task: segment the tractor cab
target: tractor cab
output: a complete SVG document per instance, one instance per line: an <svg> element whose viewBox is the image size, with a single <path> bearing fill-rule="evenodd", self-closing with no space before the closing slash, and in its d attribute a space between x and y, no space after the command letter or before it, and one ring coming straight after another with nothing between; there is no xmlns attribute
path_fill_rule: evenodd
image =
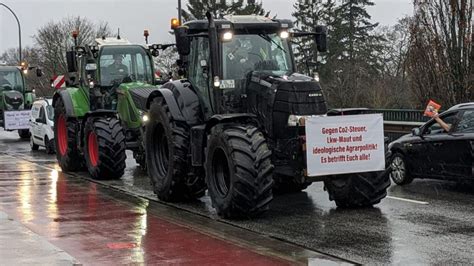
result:
<svg viewBox="0 0 474 266"><path fill-rule="evenodd" d="M257 98L272 94L279 90L284 94L286 90L296 84L300 89L292 91L300 91L307 95L317 95L313 100L314 106L307 114L321 114L326 112L326 108L319 84L314 78L297 74L291 42L296 38L306 36L314 36L319 51L323 53L326 49L326 28L322 26L317 27L317 32L291 32L293 24L290 20L281 20L252 15L246 16L230 16L221 19L195 20L175 28L176 40L178 51L181 56L181 66L190 82L201 93L204 106L203 112L208 119L214 114L233 113L253 113L262 112L255 109L257 105L249 102L258 101ZM271 93L265 92L271 89Z"/></svg>
<svg viewBox="0 0 474 266"><path fill-rule="evenodd" d="M151 85L155 83L153 68L153 63L151 55L147 48L141 45L131 43L125 39L115 38L97 38L96 45L92 45L85 47L77 47L74 51L68 52L68 58L69 72L76 72L79 85L89 87L90 91L90 101L92 110L100 109L117 110L117 92L122 84L126 85L132 83L136 86L136 84Z"/></svg>

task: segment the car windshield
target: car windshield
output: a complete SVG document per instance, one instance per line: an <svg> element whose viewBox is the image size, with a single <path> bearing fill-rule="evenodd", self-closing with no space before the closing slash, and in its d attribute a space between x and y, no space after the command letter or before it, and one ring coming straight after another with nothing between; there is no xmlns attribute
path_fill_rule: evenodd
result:
<svg viewBox="0 0 474 266"><path fill-rule="evenodd" d="M223 74L224 79L245 79L247 74L252 71L256 71L267 72L271 75L280 76L292 74L293 66L290 54L288 42L276 34L247 34L245 35L235 35L232 41L223 43Z"/></svg>
<svg viewBox="0 0 474 266"><path fill-rule="evenodd" d="M151 84L153 81L153 75L151 65L151 61L144 48L140 46L107 46L102 49L99 62L101 77L101 86L112 86L115 84L119 84L125 81L138 81Z"/></svg>
<svg viewBox="0 0 474 266"><path fill-rule="evenodd" d="M53 121L54 119L54 109L52 105L48 105L46 108L46 111L48 119L49 120Z"/></svg>
<svg viewBox="0 0 474 266"><path fill-rule="evenodd" d="M22 92L24 87L23 78L22 78L20 70L14 69L12 70L0 70L0 90L14 90Z"/></svg>

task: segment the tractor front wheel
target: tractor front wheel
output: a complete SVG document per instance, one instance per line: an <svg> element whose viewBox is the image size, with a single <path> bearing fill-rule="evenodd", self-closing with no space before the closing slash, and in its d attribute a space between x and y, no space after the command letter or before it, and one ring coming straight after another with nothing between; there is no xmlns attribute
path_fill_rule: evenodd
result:
<svg viewBox="0 0 474 266"><path fill-rule="evenodd" d="M273 168L271 161L271 152L262 133L256 127L248 125L232 125L224 126L218 125L212 129L211 133L208 138L205 167L206 173L206 180L213 205L219 215L225 218L244 218L256 216L268 210L269 205L273 198L272 190L273 182L272 176Z"/></svg>
<svg viewBox="0 0 474 266"><path fill-rule="evenodd" d="M59 98L54 109L55 112L54 117L54 134L55 146L57 149L56 157L61 168L64 172L71 172L80 170L83 166L83 159L80 150L78 149L77 136L79 133L79 124L77 120L73 118L68 118L64 103L61 98Z"/></svg>
<svg viewBox="0 0 474 266"><path fill-rule="evenodd" d="M190 145L190 141L189 130L186 125L173 120L166 102L161 98L155 98L150 107L150 119L148 122L146 130L146 164L148 172L154 191L158 198L164 201L178 201L198 198L203 196L206 188L204 178L195 174L190 173L191 165L188 156Z"/></svg>
<svg viewBox="0 0 474 266"><path fill-rule="evenodd" d="M85 159L87 168L93 179L118 179L124 174L126 155L125 135L119 120L115 117L97 118L92 117L87 120L85 126L85 141L84 139L85 147Z"/></svg>
<svg viewBox="0 0 474 266"><path fill-rule="evenodd" d="M30 131L28 130L30 129L20 129L19 128L18 133L21 139L28 139L31 135Z"/></svg>
<svg viewBox="0 0 474 266"><path fill-rule="evenodd" d="M390 185L389 169L384 171L376 172L357 173L344 175L332 176L327 179L324 183L329 195L329 199L334 201L338 207L349 208L369 207L378 203L387 196L387 189Z"/></svg>

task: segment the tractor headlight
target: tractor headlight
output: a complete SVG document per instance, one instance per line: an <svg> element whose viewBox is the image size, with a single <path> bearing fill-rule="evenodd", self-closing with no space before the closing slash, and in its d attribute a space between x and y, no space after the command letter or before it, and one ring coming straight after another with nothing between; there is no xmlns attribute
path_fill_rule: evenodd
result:
<svg viewBox="0 0 474 266"><path fill-rule="evenodd" d="M147 113L140 110L138 111L142 122L145 123L149 121L149 117Z"/></svg>
<svg viewBox="0 0 474 266"><path fill-rule="evenodd" d="M288 122L288 126L305 126L306 122L307 119L313 117L323 117L327 115L289 115Z"/></svg>

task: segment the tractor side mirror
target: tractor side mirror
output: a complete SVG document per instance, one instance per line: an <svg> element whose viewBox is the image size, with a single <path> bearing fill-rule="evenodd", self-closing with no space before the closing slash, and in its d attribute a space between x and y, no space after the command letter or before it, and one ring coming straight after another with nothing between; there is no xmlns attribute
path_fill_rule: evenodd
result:
<svg viewBox="0 0 474 266"><path fill-rule="evenodd" d="M323 26L316 26L316 32L315 39L317 46L317 50L320 52L327 52L327 27Z"/></svg>
<svg viewBox="0 0 474 266"><path fill-rule="evenodd" d="M76 52L74 51L67 51L66 53L66 57L68 72L77 72L78 67L77 66Z"/></svg>
<svg viewBox="0 0 474 266"><path fill-rule="evenodd" d="M88 59L85 66L85 71L87 79L87 81L89 84L90 86L91 82L93 84L97 83L96 76L97 66L96 62L92 59Z"/></svg>
<svg viewBox="0 0 474 266"><path fill-rule="evenodd" d="M43 72L42 69L38 67L37 69L36 67L36 76L38 77L42 77L43 76Z"/></svg>
<svg viewBox="0 0 474 266"><path fill-rule="evenodd" d="M186 56L190 54L190 40L187 33L187 28L183 27L179 27L175 29L176 41L176 46L179 54L183 56Z"/></svg>

